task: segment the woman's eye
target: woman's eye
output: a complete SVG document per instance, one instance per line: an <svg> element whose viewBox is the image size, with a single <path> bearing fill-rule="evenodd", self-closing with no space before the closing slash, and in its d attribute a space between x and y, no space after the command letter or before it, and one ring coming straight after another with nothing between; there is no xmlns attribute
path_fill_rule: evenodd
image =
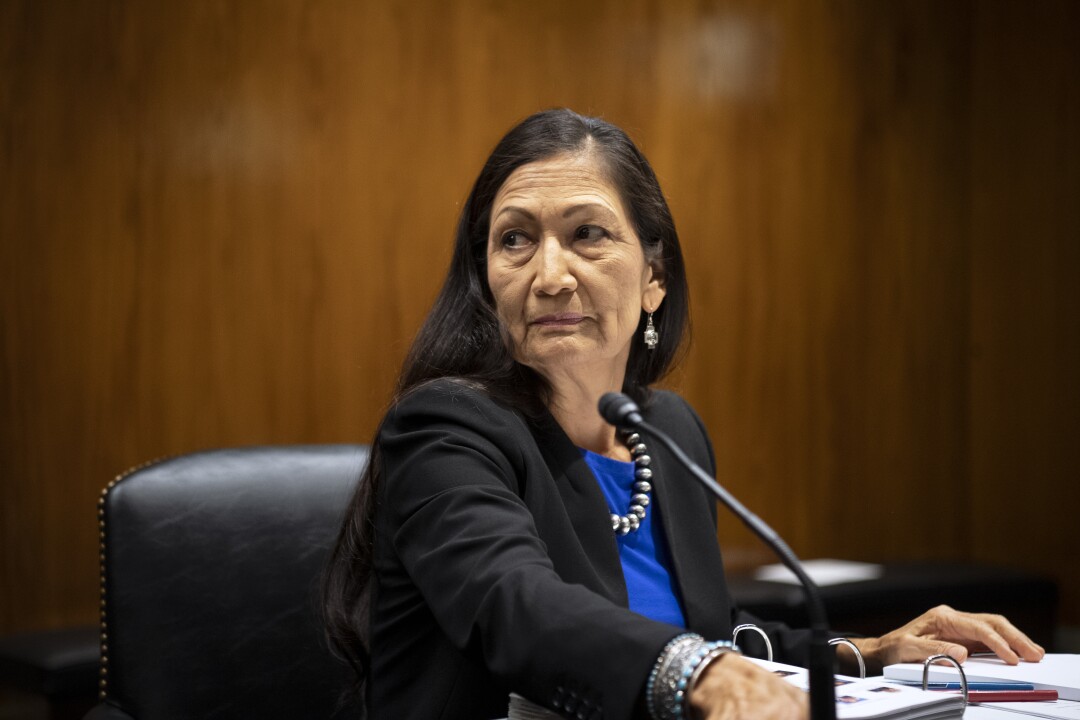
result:
<svg viewBox="0 0 1080 720"><path fill-rule="evenodd" d="M508 231L502 235L501 242L504 247L514 248L523 245L526 241L526 237L519 231Z"/></svg>
<svg viewBox="0 0 1080 720"><path fill-rule="evenodd" d="M593 225L584 225L575 230L575 239L590 241L597 241L607 236L606 231L601 227Z"/></svg>

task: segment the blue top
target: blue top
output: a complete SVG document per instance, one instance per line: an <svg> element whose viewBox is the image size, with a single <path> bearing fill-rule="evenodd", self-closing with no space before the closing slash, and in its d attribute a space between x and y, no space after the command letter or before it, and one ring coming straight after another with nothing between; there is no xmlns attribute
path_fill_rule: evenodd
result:
<svg viewBox="0 0 1080 720"><path fill-rule="evenodd" d="M657 506L654 502L648 506L646 516L638 530L624 535L616 535L631 610L649 618L685 628L686 623L671 570L672 564ZM609 458L583 449L584 458L598 481L612 513L627 515L634 481L634 464Z"/></svg>

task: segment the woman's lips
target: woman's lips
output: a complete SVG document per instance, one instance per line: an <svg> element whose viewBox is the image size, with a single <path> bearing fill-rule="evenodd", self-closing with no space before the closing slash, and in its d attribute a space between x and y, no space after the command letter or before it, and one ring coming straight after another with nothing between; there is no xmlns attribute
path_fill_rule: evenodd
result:
<svg viewBox="0 0 1080 720"><path fill-rule="evenodd" d="M569 326L576 325L584 320L584 316L576 313L556 313L554 314L544 315L534 319L531 324L550 327Z"/></svg>

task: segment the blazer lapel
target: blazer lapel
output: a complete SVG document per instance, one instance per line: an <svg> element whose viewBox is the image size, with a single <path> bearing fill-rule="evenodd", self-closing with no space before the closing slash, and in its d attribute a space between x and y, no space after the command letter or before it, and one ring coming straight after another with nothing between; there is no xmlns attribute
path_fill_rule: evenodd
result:
<svg viewBox="0 0 1080 720"><path fill-rule="evenodd" d="M716 532L707 496L687 470L655 439L645 434L653 469L653 500L658 506L673 565L674 577L679 588L688 627L710 639L730 640L731 631L731 613Z"/></svg>
<svg viewBox="0 0 1080 720"><path fill-rule="evenodd" d="M595 589L623 607L629 607L629 602L617 544L608 519L610 514L600 486L579 450L549 414L533 424L536 438L547 465L551 471L563 505L579 540L583 551L592 567L601 586Z"/></svg>

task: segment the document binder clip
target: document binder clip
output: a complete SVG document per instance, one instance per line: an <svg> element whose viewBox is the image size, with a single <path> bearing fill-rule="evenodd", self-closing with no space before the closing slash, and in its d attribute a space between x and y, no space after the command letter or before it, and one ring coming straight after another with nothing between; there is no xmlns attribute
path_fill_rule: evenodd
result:
<svg viewBox="0 0 1080 720"><path fill-rule="evenodd" d="M863 656L857 646L852 642L845 638L835 638L829 641L829 646L842 645L850 648L854 653L858 663L860 679L865 679L866 675L866 668Z"/></svg>
<svg viewBox="0 0 1080 720"><path fill-rule="evenodd" d="M928 657L924 662L922 681L922 689L927 691L929 672L931 663L938 660L946 660L952 663L956 668L959 674L962 694L965 705L968 704L969 697L968 692L968 684L966 675L959 661L947 654L938 654Z"/></svg>
<svg viewBox="0 0 1080 720"><path fill-rule="evenodd" d="M739 634L744 630L752 630L760 634L765 644L767 652L767 661L773 662L773 651L769 637L761 628L754 624L740 624L733 629L732 638L732 643L737 645L737 639Z"/></svg>

